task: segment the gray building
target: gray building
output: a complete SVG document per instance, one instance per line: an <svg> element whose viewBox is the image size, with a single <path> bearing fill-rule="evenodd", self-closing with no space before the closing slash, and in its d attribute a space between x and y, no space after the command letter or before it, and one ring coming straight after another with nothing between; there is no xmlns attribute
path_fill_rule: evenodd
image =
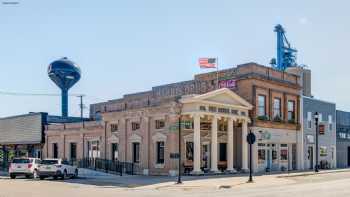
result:
<svg viewBox="0 0 350 197"><path fill-rule="evenodd" d="M341 111L337 110L337 167L339 168L343 168L350 167L350 112Z"/></svg>
<svg viewBox="0 0 350 197"><path fill-rule="evenodd" d="M316 159L315 155L316 153L315 149L316 147L315 143L316 135L316 128L314 116L315 112L319 112L319 163L322 168L336 168L336 108L336 104L308 97L303 97L303 121L304 145L304 169L313 169L315 165Z"/></svg>
<svg viewBox="0 0 350 197"><path fill-rule="evenodd" d="M80 122L82 119L79 117L71 117L51 116L46 113L40 112L36 113L32 113L8 117L0 118L0 168L6 168L9 161L10 161L15 157L20 157L24 156L29 157L33 157L42 158L42 148L45 141L45 135L44 131L46 125L54 123L61 123Z"/></svg>

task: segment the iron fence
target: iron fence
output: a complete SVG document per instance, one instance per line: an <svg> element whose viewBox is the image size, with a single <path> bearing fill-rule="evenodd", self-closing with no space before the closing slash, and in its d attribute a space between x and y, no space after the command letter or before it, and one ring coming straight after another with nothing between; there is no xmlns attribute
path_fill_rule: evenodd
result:
<svg viewBox="0 0 350 197"><path fill-rule="evenodd" d="M78 161L71 161L72 165L76 165L80 168L85 168L99 171L103 171L108 173L112 173L119 174L121 177L124 173L126 174L133 175L140 174L140 169L138 165L134 163L128 162L123 162L115 160L111 160L96 158L85 158Z"/></svg>

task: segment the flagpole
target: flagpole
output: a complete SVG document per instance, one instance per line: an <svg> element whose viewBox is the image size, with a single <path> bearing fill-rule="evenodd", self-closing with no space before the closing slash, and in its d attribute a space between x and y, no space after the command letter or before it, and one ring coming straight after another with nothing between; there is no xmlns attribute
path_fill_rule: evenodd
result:
<svg viewBox="0 0 350 197"><path fill-rule="evenodd" d="M217 81L217 89L219 89L219 66L218 57L216 57L216 61L217 67L216 65L217 69L216 73Z"/></svg>

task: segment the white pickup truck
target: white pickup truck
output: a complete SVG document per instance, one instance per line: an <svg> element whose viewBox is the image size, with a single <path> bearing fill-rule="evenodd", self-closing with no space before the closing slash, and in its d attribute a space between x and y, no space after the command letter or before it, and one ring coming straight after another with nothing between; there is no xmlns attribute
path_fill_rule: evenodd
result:
<svg viewBox="0 0 350 197"><path fill-rule="evenodd" d="M48 177L52 177L56 180L59 176L62 180L69 177L73 177L74 178L78 176L78 171L77 167L70 165L68 161L60 159L43 159L38 167L38 175L41 180Z"/></svg>

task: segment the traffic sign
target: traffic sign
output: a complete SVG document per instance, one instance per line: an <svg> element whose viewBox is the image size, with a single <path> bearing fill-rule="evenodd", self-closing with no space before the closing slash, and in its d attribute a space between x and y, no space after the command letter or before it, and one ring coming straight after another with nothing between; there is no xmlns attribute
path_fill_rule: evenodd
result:
<svg viewBox="0 0 350 197"><path fill-rule="evenodd" d="M256 140L256 136L254 135L255 134L250 132L247 136L247 140L248 144L254 144Z"/></svg>

